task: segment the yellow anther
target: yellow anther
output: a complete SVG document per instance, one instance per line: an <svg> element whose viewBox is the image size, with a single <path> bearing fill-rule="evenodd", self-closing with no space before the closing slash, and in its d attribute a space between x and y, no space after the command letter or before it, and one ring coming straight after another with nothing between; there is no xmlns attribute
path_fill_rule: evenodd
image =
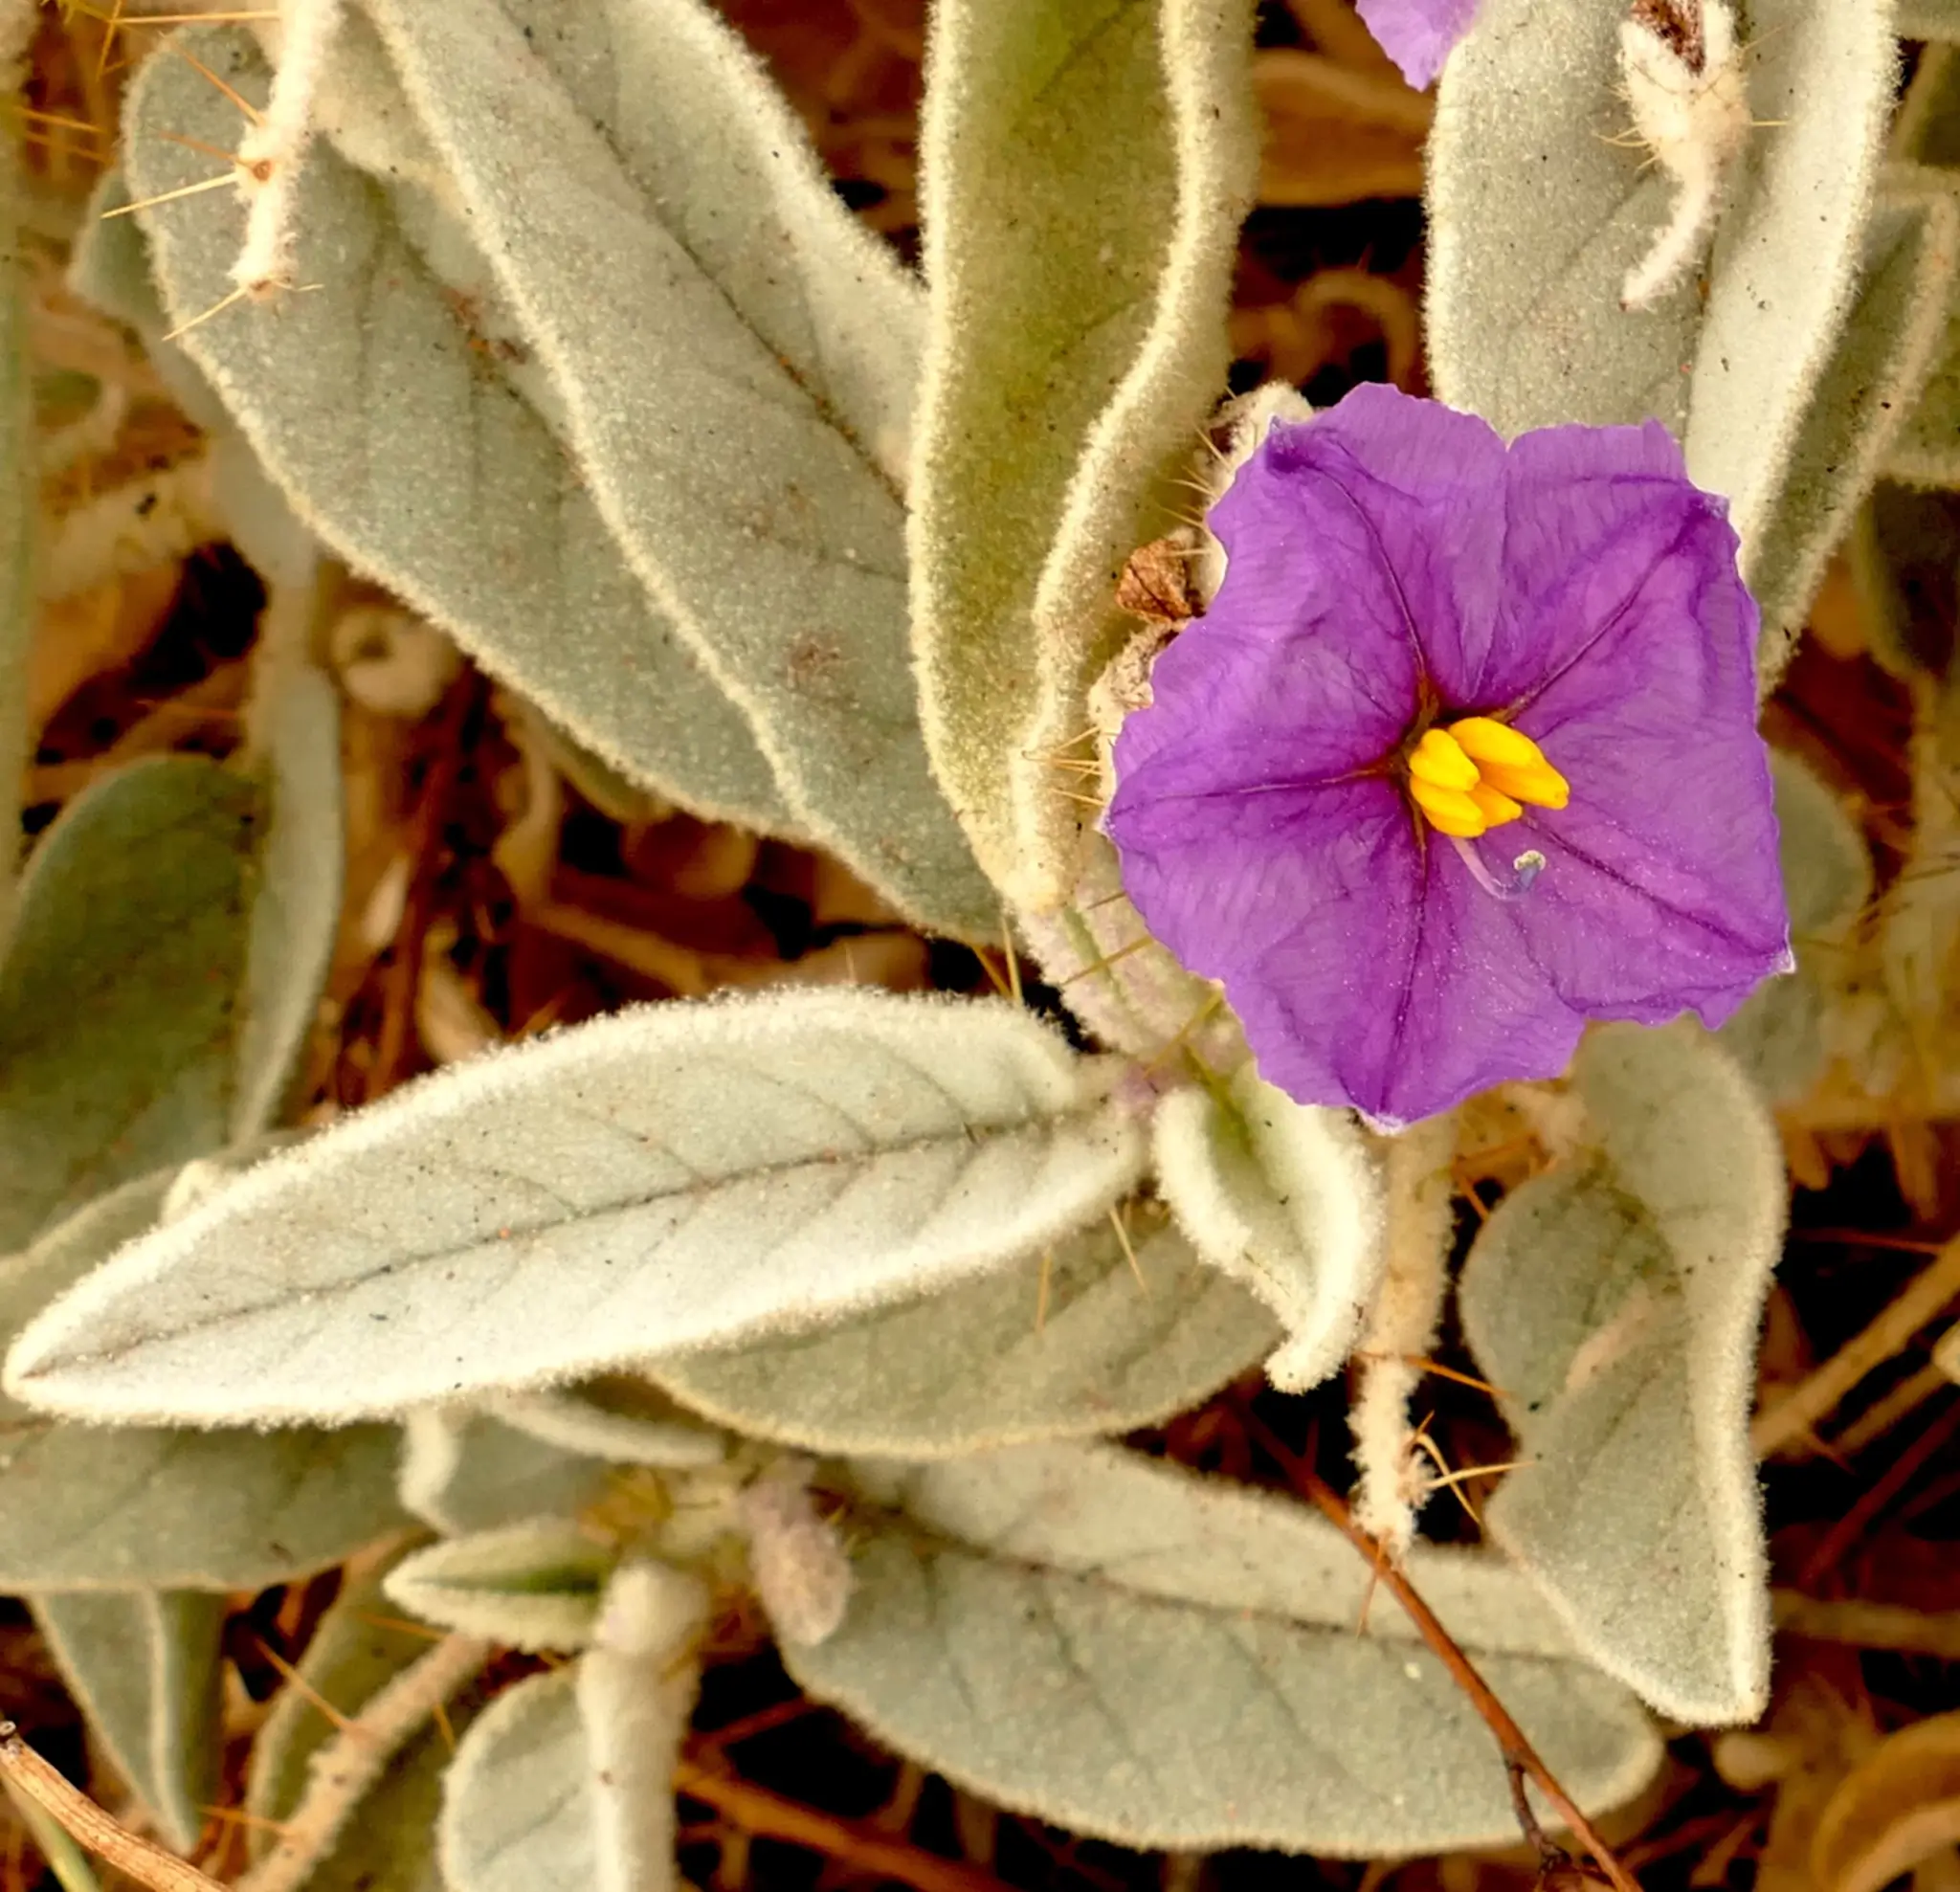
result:
<svg viewBox="0 0 1960 1892"><path fill-rule="evenodd" d="M1476 786L1480 778L1479 767L1457 742L1451 733L1440 728L1431 728L1422 737L1409 757L1410 772L1415 780L1447 790L1465 792Z"/></svg>
<svg viewBox="0 0 1960 1892"><path fill-rule="evenodd" d="M1451 724L1448 734L1459 748L1481 767L1486 763L1518 766L1544 762L1543 753L1535 743L1508 725L1484 717L1471 717Z"/></svg>
<svg viewBox="0 0 1960 1892"><path fill-rule="evenodd" d="M1489 824L1470 791L1437 785L1411 773L1410 793L1433 826L1445 835L1468 838L1481 835Z"/></svg>
<svg viewBox="0 0 1960 1892"><path fill-rule="evenodd" d="M1494 828L1522 817L1523 810L1518 801L1481 781L1478 786L1466 792L1483 817L1486 828Z"/></svg>
<svg viewBox="0 0 1960 1892"><path fill-rule="evenodd" d="M1547 760L1536 743L1517 730L1487 718L1468 718L1451 725L1447 733L1459 750L1473 763L1482 785L1516 802L1562 810L1570 800L1570 785Z"/></svg>

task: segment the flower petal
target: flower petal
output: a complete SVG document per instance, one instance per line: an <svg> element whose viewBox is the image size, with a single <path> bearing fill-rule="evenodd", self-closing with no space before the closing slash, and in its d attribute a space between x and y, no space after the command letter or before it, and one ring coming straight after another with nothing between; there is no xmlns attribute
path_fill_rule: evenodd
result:
<svg viewBox="0 0 1960 1892"><path fill-rule="evenodd" d="M1520 699L1581 659L1592 639L1608 630L1654 566L1672 551L1677 538L1703 530L1711 519L1726 535L1724 503L1688 483L1679 444L1657 421L1638 427L1557 427L1527 433L1511 443L1503 468L1503 607L1452 648L1433 639L1431 665L1445 701L1464 707L1513 708Z"/></svg>
<svg viewBox="0 0 1960 1892"><path fill-rule="evenodd" d="M1358 10L1373 36L1414 87L1424 89L1434 82L1455 44L1468 31L1479 0L1357 0Z"/></svg>
<svg viewBox="0 0 1960 1892"><path fill-rule="evenodd" d="M1462 651L1482 652L1492 641L1503 598L1506 449L1484 420L1378 384L1363 384L1309 423L1274 427L1266 447L1211 516L1214 526L1254 466L1266 472L1271 509L1259 522L1261 537L1288 530L1348 591L1334 627L1364 617L1378 645L1400 639L1399 664L1438 679L1463 670Z"/></svg>
<svg viewBox="0 0 1960 1892"><path fill-rule="evenodd" d="M1194 971L1221 981L1256 1052L1261 1076L1303 1102L1355 1106L1385 1127L1414 1122L1494 1082L1563 1070L1584 1020L1561 1001L1520 939L1513 917L1521 902L1498 901L1479 886L1447 839L1419 834L1397 790L1379 779L1265 795L1140 805L1121 824L1125 884L1150 930Z"/></svg>

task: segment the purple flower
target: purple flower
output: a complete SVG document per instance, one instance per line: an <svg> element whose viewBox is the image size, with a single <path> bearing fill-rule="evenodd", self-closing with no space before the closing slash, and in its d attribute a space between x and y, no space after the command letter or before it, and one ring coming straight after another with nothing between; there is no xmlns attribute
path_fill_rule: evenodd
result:
<svg viewBox="0 0 1960 1892"><path fill-rule="evenodd" d="M1275 428L1210 516L1230 563L1215 603L1157 658L1150 705L1126 719L1114 747L1118 787L1105 818L1129 893L1151 931L1195 972L1222 981L1265 1077L1303 1102L1352 1105L1390 1127L1437 1112L1490 1083L1563 1072L1588 1017L1659 1023L1686 1009L1718 1025L1765 976L1791 967L1766 751L1755 730L1755 605L1740 581L1724 503L1693 486L1664 428L1557 426L1504 443L1481 419L1367 385L1311 422Z"/></svg>
<svg viewBox="0 0 1960 1892"><path fill-rule="evenodd" d="M1423 90L1435 81L1452 49L1469 29L1480 0L1356 0L1364 23L1411 85Z"/></svg>

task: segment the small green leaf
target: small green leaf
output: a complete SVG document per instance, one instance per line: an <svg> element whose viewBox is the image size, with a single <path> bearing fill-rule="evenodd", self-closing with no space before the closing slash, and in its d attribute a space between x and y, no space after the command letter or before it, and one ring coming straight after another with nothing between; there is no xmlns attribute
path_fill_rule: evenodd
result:
<svg viewBox="0 0 1960 1892"><path fill-rule="evenodd" d="M818 1452L936 1458L1047 1436L1131 1431L1188 1409L1273 1351L1281 1337L1271 1316L1243 1290L1202 1263L1177 1231L1132 1215L1127 1233L1137 1257L1134 1274L1115 1229L1105 1221L977 1280L806 1335L735 1348L657 1356L639 1369L691 1406L732 1429Z"/></svg>
<svg viewBox="0 0 1960 1892"><path fill-rule="evenodd" d="M221 1595L145 1589L126 1592L50 1592L33 1598L33 1613L69 1688L116 1766L155 1818L165 1842L183 1854L194 1850L205 1823L204 1809L217 1798L221 1747L221 1638L228 1609Z"/></svg>
<svg viewBox="0 0 1960 1892"><path fill-rule="evenodd" d="M1465 1264L1459 1297L1464 1331L1481 1370L1495 1385L1526 1461L1485 1506L1485 1526L1548 1598L1587 1655L1666 1714L1697 1725L1752 1721L1768 1700L1771 1620L1760 1500L1748 1436L1756 1335L1788 1210L1780 1143L1764 1106L1730 1060L1702 1033L1613 1026L1584 1043L1573 1075L1602 1146L1600 1157L1530 1180L1506 1197L1482 1230Z"/></svg>
<svg viewBox="0 0 1960 1892"><path fill-rule="evenodd" d="M419 1408L407 1415L398 1492L404 1507L445 1535L459 1536L551 1512L569 1514L602 1497L610 1475L604 1462L543 1440L492 1414L445 1407Z"/></svg>
<svg viewBox="0 0 1960 1892"><path fill-rule="evenodd" d="M614 1561L613 1553L574 1523L546 1515L453 1539L412 1553L389 1573L383 1588L396 1605L438 1626L524 1651L581 1648L592 1639L603 1586Z"/></svg>
<svg viewBox="0 0 1960 1892"><path fill-rule="evenodd" d="M546 1885L586 1886L592 1892L668 1892L675 1886L673 1775L698 1682L698 1665L675 1657L705 1615L706 1592L695 1580L658 1566L629 1566L617 1576L606 1601L606 1638L572 1668L525 1680L498 1699L462 1744L445 1783L438 1843L449 1892L529 1892Z"/></svg>
<svg viewBox="0 0 1960 1892"><path fill-rule="evenodd" d="M860 1480L882 1508L858 1520L855 1593L842 1627L820 1644L783 1650L794 1677L816 1698L844 1707L891 1747L1012 1810L1129 1845L1206 1850L1245 1844L1346 1858L1401 1856L1515 1840L1516 1827L1503 1763L1482 1722L1395 1609L1365 1603L1373 1582L1366 1559L1305 1507L1103 1447L1052 1444L916 1467L859 1465ZM1408 1573L1577 1801L1596 1810L1636 1793L1659 1762L1660 1745L1632 1698L1572 1656L1543 1600L1498 1561L1417 1547Z"/></svg>
<svg viewBox="0 0 1960 1892"><path fill-rule="evenodd" d="M1127 551L1169 528L1185 502L1165 484L1221 389L1233 234L1252 180L1247 8L1227 0L947 0L934 13L921 155L926 276L932 294L910 524L913 631L926 739L942 783L990 875L1037 907L1065 896L1052 781L1033 772L1014 793L1037 723L1062 718L1116 634L1111 593ZM1028 824L1038 809L1043 846L1030 855Z"/></svg>
<svg viewBox="0 0 1960 1892"><path fill-rule="evenodd" d="M21 885L16 925L0 972L0 1253L20 1248L60 1216L125 1180L216 1148L228 1140L237 994L246 961L252 861L263 808L253 783L202 758L183 756L139 762L98 782L74 801L40 839Z"/></svg>
<svg viewBox="0 0 1960 1892"><path fill-rule="evenodd" d="M1000 1003L911 1000L859 991L796 992L724 1004L651 1006L451 1068L269 1160L194 1212L132 1247L44 1316L14 1347L12 1385L45 1407L85 1409L97 1418L267 1422L386 1413L433 1399L574 1378L665 1347L797 1329L980 1275L1098 1218L1138 1181L1144 1139L1125 1106L1098 1095L1105 1077L1026 1013Z"/></svg>
<svg viewBox="0 0 1960 1892"><path fill-rule="evenodd" d="M1160 1188L1184 1232L1203 1259L1237 1280L1263 1300L1285 1330L1285 1341L1267 1362L1267 1375L1281 1390L1301 1391L1323 1380L1346 1359L1367 1316L1384 1265L1381 1183L1361 1133L1345 1112L1298 1105L1247 1067L1232 1081L1229 1102L1195 1087L1175 1091L1161 1102L1153 1124L1153 1153Z"/></svg>

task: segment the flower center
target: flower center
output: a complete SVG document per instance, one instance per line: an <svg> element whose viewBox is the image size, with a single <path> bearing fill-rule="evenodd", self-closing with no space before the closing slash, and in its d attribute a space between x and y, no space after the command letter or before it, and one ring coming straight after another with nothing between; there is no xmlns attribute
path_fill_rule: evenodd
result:
<svg viewBox="0 0 1960 1892"><path fill-rule="evenodd" d="M1565 778L1549 764L1535 742L1507 725L1487 718L1470 717L1446 727L1431 727L1408 756L1410 794L1430 823L1444 835L1472 838L1520 817L1526 803L1557 810L1567 806L1570 790Z"/></svg>

